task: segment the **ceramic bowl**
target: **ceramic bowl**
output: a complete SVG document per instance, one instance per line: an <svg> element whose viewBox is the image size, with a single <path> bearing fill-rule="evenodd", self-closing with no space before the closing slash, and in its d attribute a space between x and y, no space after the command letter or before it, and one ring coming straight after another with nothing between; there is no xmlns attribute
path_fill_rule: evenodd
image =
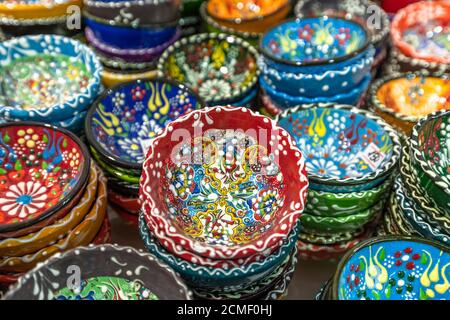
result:
<svg viewBox="0 0 450 320"><path fill-rule="evenodd" d="M259 73L257 64L258 54L256 49L243 40L230 35L209 33L196 35L179 40L165 51L158 62L158 69L162 75L184 83L203 98L208 105L226 104L246 97L254 90L258 80Z"/></svg>
<svg viewBox="0 0 450 320"><path fill-rule="evenodd" d="M277 116L276 120L278 124L292 134L300 150L304 153L307 164L308 177L310 181L311 189L332 192L349 192L367 190L374 188L384 181L391 174L400 156L400 140L396 132L381 119L370 112L350 106L332 104L321 104L303 105L285 111Z"/></svg>
<svg viewBox="0 0 450 320"><path fill-rule="evenodd" d="M303 211L308 184L303 157L286 131L280 128L270 119L255 113L245 108L227 107L212 107L191 112L183 117L170 123L162 134L151 142L143 168L140 185L141 200L148 216L171 239L175 238L180 247L204 257L216 259L236 259L273 251L295 225L299 214ZM214 176L224 169L218 165L223 161L228 169L229 160L233 163L229 174L246 168L246 178L233 187L226 182L218 192ZM197 217L204 216L205 222L210 219L204 211L207 205L209 212L221 212L221 218L207 229L197 222ZM185 136L189 133L189 137L181 143L171 141L172 132L184 132ZM177 192L163 198L158 190L173 189ZM225 210L216 207L219 199L226 195L228 200L223 203ZM177 182L183 177L191 180L187 185ZM201 154L197 151L200 146L206 149L208 154ZM229 150L225 159L221 151L225 147ZM203 132L193 131L196 126L201 126ZM203 162L208 170L199 170ZM235 194L234 188L240 189L239 194ZM200 180L203 188L197 186ZM233 229L236 233L230 238ZM289 181L283 178L290 177Z"/></svg>
<svg viewBox="0 0 450 320"><path fill-rule="evenodd" d="M108 190L108 198L109 202L129 211L130 213L134 213L138 214L140 212L141 206L139 202L138 197L131 197L115 192L111 190Z"/></svg>
<svg viewBox="0 0 450 320"><path fill-rule="evenodd" d="M446 100L450 97L450 81L448 75L417 73L388 75L376 81L371 85L369 93L369 102L374 111L395 127L410 135L413 127L420 118L424 117L433 112L445 109L450 109L450 102Z"/></svg>
<svg viewBox="0 0 450 320"><path fill-rule="evenodd" d="M359 0L355 1L351 0L336 1L332 0L317 1L309 0L299 0L294 9L295 14L298 18L302 18L310 16L322 16L322 15L342 17L348 19L354 19L366 27L371 37L371 42L377 50L377 52L382 50L386 44L386 39L388 38L390 29L390 23L389 18L386 13L376 3L369 0ZM377 20L379 24L373 23L373 14L378 13Z"/></svg>
<svg viewBox="0 0 450 320"><path fill-rule="evenodd" d="M406 217L406 215L403 210L400 206L397 198L395 193L392 193L389 198L389 204L385 214L389 215L392 223L399 232L400 235L412 236L416 236L423 237L423 235L414 228Z"/></svg>
<svg viewBox="0 0 450 320"><path fill-rule="evenodd" d="M69 0L57 1L53 0L47 1L42 0L28 1L21 1L11 0L9 1L3 1L0 4L0 16L4 16L8 18L19 19L42 19L60 17L67 14L69 6L81 6L81 0Z"/></svg>
<svg viewBox="0 0 450 320"><path fill-rule="evenodd" d="M89 143L96 151L110 163L123 168L140 169L150 141L162 131L168 122L176 119L189 111L200 108L204 104L199 97L185 86L170 80L154 79L152 80L138 80L120 85L106 91L97 99L89 110L85 125L86 136Z"/></svg>
<svg viewBox="0 0 450 320"><path fill-rule="evenodd" d="M84 0L84 9L93 16L103 19L125 24L129 24L136 27L142 25L163 24L178 20L181 14L181 0L149 1L130 0L124 1L110 1Z"/></svg>
<svg viewBox="0 0 450 320"><path fill-rule="evenodd" d="M103 245L78 248L63 254L56 255L34 269L26 275L20 278L16 286L4 297L8 300L50 300L54 299L61 300L144 300L188 300L192 299L192 294L181 280L166 264L162 263L152 255L140 252L130 247L123 247L115 245ZM81 271L82 281L77 288L67 287L66 271L69 266L78 266ZM102 264L103 268L97 268L98 264Z"/></svg>
<svg viewBox="0 0 450 320"><path fill-rule="evenodd" d="M71 204L72 199L80 194L88 179L90 160L88 153L83 143L73 134L65 130L43 124L27 122L19 122L12 124L0 124L0 137L1 141L0 154L2 166L0 170L1 177L0 186L0 215L1 219L0 228L1 233L22 229L45 220L61 210L67 212L65 206Z"/></svg>
<svg viewBox="0 0 450 320"><path fill-rule="evenodd" d="M442 209L447 212L450 218L450 110L443 110L443 111L432 113L426 118L421 119L413 129L411 137L411 164L416 170L420 184Z"/></svg>
<svg viewBox="0 0 450 320"><path fill-rule="evenodd" d="M111 224L108 217L106 216L97 234L91 244L94 245L101 245L111 243Z"/></svg>
<svg viewBox="0 0 450 320"><path fill-rule="evenodd" d="M130 197L137 197L139 193L139 184L131 184L127 182L118 179L114 177L110 176L107 175L108 183L108 190L111 190L122 195Z"/></svg>
<svg viewBox="0 0 450 320"><path fill-rule="evenodd" d="M248 0L238 2L231 0L208 0L206 6L206 12L222 26L244 32L262 33L286 18L291 9L291 2L288 0L266 0L262 1Z"/></svg>
<svg viewBox="0 0 450 320"><path fill-rule="evenodd" d="M112 69L104 68L102 72L102 84L107 88L111 88L131 81L135 81L141 79L156 79L158 74L156 70L152 68L147 70L129 71L117 71Z"/></svg>
<svg viewBox="0 0 450 320"><path fill-rule="evenodd" d="M420 59L408 57L395 48L391 48L390 53L389 59L389 63L385 64L387 68L386 74L394 72L404 72L427 71L439 73L448 72L450 71L450 64L439 63L435 62L431 62Z"/></svg>
<svg viewBox="0 0 450 320"><path fill-rule="evenodd" d="M331 291L331 295L334 300L428 300L450 299L447 277L447 269L450 264L450 252L448 248L436 242L414 237L405 237L387 236L367 240L359 244L345 255L340 262L334 276Z"/></svg>
<svg viewBox="0 0 450 320"><path fill-rule="evenodd" d="M446 1L435 1L431 2L421 1L421 2L409 5L398 12L392 22L391 35L393 45L404 54L407 56L427 61L450 64L450 50L448 47L448 39L450 31L449 21L450 23L450 4Z"/></svg>
<svg viewBox="0 0 450 320"><path fill-rule="evenodd" d="M100 78L101 66L99 61L88 47L72 39L54 35L36 35L16 38L0 43L0 66L2 70L0 78L3 88L3 93L0 97L0 117L7 119L35 120L42 121L59 121L64 120L85 109L90 105L98 93L100 85ZM67 81L54 81L63 78Z"/></svg>
<svg viewBox="0 0 450 320"><path fill-rule="evenodd" d="M325 233L314 231L314 232L306 230L307 229L302 229L299 235L299 240L305 243L320 245L329 245L339 243L347 242L353 239L361 236L366 230L364 228L360 228L350 232L340 233Z"/></svg>

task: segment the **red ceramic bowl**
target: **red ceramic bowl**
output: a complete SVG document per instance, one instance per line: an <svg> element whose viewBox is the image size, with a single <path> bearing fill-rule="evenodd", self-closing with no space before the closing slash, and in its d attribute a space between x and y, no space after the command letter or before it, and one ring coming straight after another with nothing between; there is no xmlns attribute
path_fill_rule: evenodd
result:
<svg viewBox="0 0 450 320"><path fill-rule="evenodd" d="M448 46L448 35L450 32L450 1L421 1L410 5L400 10L395 16L391 26L391 36L394 46L406 56L432 62L450 64L450 50L444 46ZM430 33L434 33L432 37L429 37ZM441 32L436 32L436 29L441 30Z"/></svg>
<svg viewBox="0 0 450 320"><path fill-rule="evenodd" d="M100 228L100 229L95 237L92 242L92 244L97 245L105 244L107 243L111 243L111 235L112 237L111 230L111 225L108 216L106 216Z"/></svg>
<svg viewBox="0 0 450 320"><path fill-rule="evenodd" d="M148 223L152 222L170 238L176 241L175 250L181 249L211 259L238 259L260 254L269 254L278 247L294 227L304 207L308 183L303 156L294 143L289 134L272 120L244 108L230 107L213 107L194 111L170 123L162 134L152 141L143 165L143 172L140 183L140 195Z"/></svg>
<svg viewBox="0 0 450 320"><path fill-rule="evenodd" d="M24 229L31 231L35 225L46 224L54 218L64 215L74 204L74 198L81 195L83 188L86 184L90 166L90 158L87 150L83 143L73 134L65 130L41 123L25 122L0 125L0 234L4 235Z"/></svg>
<svg viewBox="0 0 450 320"><path fill-rule="evenodd" d="M138 225L138 215L129 212L123 208L114 204L110 204L111 206L121 219L125 221L127 223L129 223L133 225Z"/></svg>
<svg viewBox="0 0 450 320"><path fill-rule="evenodd" d="M108 198L109 202L122 209L123 210L125 210L131 214L133 214L138 215L141 209L141 206L139 202L139 198L137 197L130 197L123 195L120 194L111 190L108 190ZM137 218L136 216L136 220L137 222Z"/></svg>

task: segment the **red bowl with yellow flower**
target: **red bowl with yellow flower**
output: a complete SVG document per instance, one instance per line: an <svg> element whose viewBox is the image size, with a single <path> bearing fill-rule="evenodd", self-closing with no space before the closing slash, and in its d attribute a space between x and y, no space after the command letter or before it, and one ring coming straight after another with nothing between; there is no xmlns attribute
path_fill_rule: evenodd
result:
<svg viewBox="0 0 450 320"><path fill-rule="evenodd" d="M75 205L82 194L87 181L90 165L90 158L87 150L83 143L71 132L45 124L30 122L18 122L0 125L0 238L23 235L37 230L63 216Z"/></svg>

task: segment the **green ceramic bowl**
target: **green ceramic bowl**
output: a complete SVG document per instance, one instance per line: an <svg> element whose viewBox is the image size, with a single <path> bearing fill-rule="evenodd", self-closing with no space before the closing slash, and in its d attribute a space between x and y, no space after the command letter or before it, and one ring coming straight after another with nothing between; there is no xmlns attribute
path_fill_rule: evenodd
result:
<svg viewBox="0 0 450 320"><path fill-rule="evenodd" d="M350 232L332 234L332 235L328 234L324 234L315 232L313 233L309 233L305 230L301 230L299 237L301 241L313 244L320 245L329 245L337 243L349 241L363 234L365 230L361 228L357 229L357 230Z"/></svg>
<svg viewBox="0 0 450 320"><path fill-rule="evenodd" d="M336 193L313 190L312 189L308 190L308 194L306 210L309 213L318 216L334 217L347 216L364 210L375 205L384 195L390 191L392 184L392 179L388 179L379 186L373 189L359 192L341 193Z"/></svg>
<svg viewBox="0 0 450 320"><path fill-rule="evenodd" d="M393 224L395 224L397 230L403 235L411 235L422 236L421 234L414 230L414 228L405 220L404 215L395 195L393 192L390 197L388 209L388 213Z"/></svg>

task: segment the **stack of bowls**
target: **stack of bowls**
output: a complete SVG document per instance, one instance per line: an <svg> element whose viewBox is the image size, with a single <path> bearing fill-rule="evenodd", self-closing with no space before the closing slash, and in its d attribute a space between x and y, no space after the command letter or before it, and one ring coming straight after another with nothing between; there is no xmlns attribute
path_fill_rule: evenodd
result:
<svg viewBox="0 0 450 320"><path fill-rule="evenodd" d="M181 27L182 31L182 36L189 36L194 34L199 33L202 27L201 18L199 12L200 7L205 0L181 0L182 3L181 18L179 23Z"/></svg>
<svg viewBox="0 0 450 320"><path fill-rule="evenodd" d="M397 236L386 236L370 239L360 244L347 253L341 260L333 277L324 287L322 291L316 299L323 300L450 300L450 294L448 278L448 268L450 264L450 248L437 242L415 237Z"/></svg>
<svg viewBox="0 0 450 320"><path fill-rule="evenodd" d="M450 159L450 111L440 111L420 120L414 128L409 144L404 145L400 163L400 174L395 181L395 193L391 196L389 209L384 221L382 232L389 234L414 235L436 240L446 245L450 245L450 181L449 177Z"/></svg>
<svg viewBox="0 0 450 320"><path fill-rule="evenodd" d="M343 18L322 16L287 21L275 27L264 34L260 43L260 50L263 56L258 60L261 71L260 85L272 102L280 108L287 108L302 104L329 102L356 105L364 95L371 79L370 72L375 51L370 43L370 36L364 27L357 22Z"/></svg>
<svg viewBox="0 0 450 320"><path fill-rule="evenodd" d="M138 200L139 181L141 174L142 163L150 141L162 131L167 123L194 109L200 108L203 104L202 100L183 85L172 81L160 79L138 80L122 84L107 90L97 99L89 110L86 119L85 126L86 138L89 143L92 156L103 170L108 178L109 193L108 200L125 220L137 223L140 207Z"/></svg>
<svg viewBox="0 0 450 320"><path fill-rule="evenodd" d="M77 41L65 37L53 35L35 35L16 38L0 43L0 83L2 90L0 97L0 120L7 121L38 121L67 129L78 134L83 131L83 123L87 108L97 96L100 89L100 77L101 67L100 63L92 51L86 46Z"/></svg>
<svg viewBox="0 0 450 320"><path fill-rule="evenodd" d="M68 131L47 125L30 122L19 122L12 124L0 124L1 154L0 180L0 287L6 287L17 279L17 276L29 270L52 255L78 246L109 241L110 228L106 213L107 204L106 197L106 182L102 173L90 160L89 154L83 143L73 134Z"/></svg>
<svg viewBox="0 0 450 320"><path fill-rule="evenodd" d="M158 70L161 76L169 78L184 83L204 100L208 106L221 105L248 106L255 100L258 90L257 86L259 73L257 64L258 56L257 50L247 42L237 37L225 34L207 33L184 38L176 42L165 51L158 62Z"/></svg>
<svg viewBox="0 0 450 320"><path fill-rule="evenodd" d="M387 51L390 26L390 22L386 13L375 3L369 0L341 0L343 1L327 0L318 1L312 0L299 0L295 7L295 15L299 18L311 16L320 16L324 15L331 16L338 16L356 20L365 25L371 36L371 42L376 51L372 68L375 72L387 56Z"/></svg>
<svg viewBox="0 0 450 320"><path fill-rule="evenodd" d="M384 206L391 187L391 177L400 155L400 139L392 128L381 119L372 113L351 106L332 104L319 104L317 105L304 105L284 111L276 117L276 121L292 135L305 157L310 184L305 211L301 217L302 227L299 243L299 250L301 257L315 259L335 259L365 238L369 237L374 230L374 226L384 210Z"/></svg>
<svg viewBox="0 0 450 320"><path fill-rule="evenodd" d="M160 1L146 0L108 1L86 0L83 14L86 27L85 34L87 41L99 56L106 69L102 76L104 85L110 87L120 83L147 77L155 77L156 62L163 51L178 39L181 33L178 23L181 15L181 0L166 0Z"/></svg>
<svg viewBox="0 0 450 320"><path fill-rule="evenodd" d="M270 28L284 20L291 10L291 0L265 0L261 1L249 0L242 1L224 0L210 0L202 4L200 9L200 13L208 31L209 32L226 33L241 37L250 43L256 46L261 35Z"/></svg>
<svg viewBox="0 0 450 320"><path fill-rule="evenodd" d="M138 251L133 248L114 245L100 245L79 248L51 258L46 261L19 279L18 283L5 295L5 300L192 300L192 294L177 274L165 264L152 255ZM78 270L81 277L80 281L73 283L67 281L68 272L74 272Z"/></svg>
<svg viewBox="0 0 450 320"><path fill-rule="evenodd" d="M140 186L140 198L142 205L140 232L147 249L175 269L200 298L215 299L256 299L263 298L278 299L290 281L295 264L295 249L299 231L299 215L303 212L308 184L303 156L296 147L289 134L268 118L241 107L210 107L190 113L179 119L168 124L164 132L152 141L144 163Z"/></svg>
<svg viewBox="0 0 450 320"><path fill-rule="evenodd" d="M371 109L399 131L409 136L414 126L420 118L424 117L433 112L445 109L450 109L450 82L448 74L433 74L416 72L416 73L397 74L389 75L379 79L372 84L369 91L369 95L368 104Z"/></svg>
<svg viewBox="0 0 450 320"><path fill-rule="evenodd" d="M450 70L450 50L448 44L448 39L450 31L450 3L447 1L421 1L410 5L400 10L395 16L392 22L391 35L393 47L391 60L388 68L388 72L392 70L404 72L413 71L424 69L436 72Z"/></svg>

